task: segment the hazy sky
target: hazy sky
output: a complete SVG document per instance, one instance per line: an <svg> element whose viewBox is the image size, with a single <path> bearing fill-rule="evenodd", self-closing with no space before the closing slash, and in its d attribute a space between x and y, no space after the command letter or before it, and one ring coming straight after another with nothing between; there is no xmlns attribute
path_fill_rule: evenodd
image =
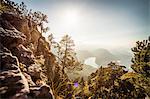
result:
<svg viewBox="0 0 150 99"><path fill-rule="evenodd" d="M122 47L129 48L133 46L134 42L138 40L147 39L148 36L150 36L150 0L12 0L18 2L24 1L27 6L35 11L40 11L48 15L49 24L47 25L51 28L50 29L49 33L53 33L56 39L58 39L65 34L69 34L74 40L78 48L79 47L88 46L92 45L97 48L101 47L106 48L111 48Z"/></svg>

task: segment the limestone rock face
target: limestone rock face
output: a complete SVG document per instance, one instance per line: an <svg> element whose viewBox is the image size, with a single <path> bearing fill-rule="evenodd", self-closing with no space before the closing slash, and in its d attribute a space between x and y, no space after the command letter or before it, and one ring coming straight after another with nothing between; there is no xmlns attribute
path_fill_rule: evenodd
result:
<svg viewBox="0 0 150 99"><path fill-rule="evenodd" d="M28 74L24 72L23 73L23 74L27 80L30 87L31 86L35 86L36 85L32 80L31 76Z"/></svg>
<svg viewBox="0 0 150 99"><path fill-rule="evenodd" d="M0 44L0 49L1 47L0 52L1 61L0 68L0 82L1 80L0 87L0 94L1 98L19 99L27 99L27 95L29 92L29 87L27 81L24 76L21 72L19 68L19 64L17 58L10 53L8 49L2 46L2 44Z"/></svg>
<svg viewBox="0 0 150 99"><path fill-rule="evenodd" d="M39 64L33 64L29 67L28 68L28 74L30 74L30 76L31 76L33 81L35 82L39 79L41 79L41 72L42 70Z"/></svg>
<svg viewBox="0 0 150 99"><path fill-rule="evenodd" d="M30 29L28 25L28 20L26 19L22 19L18 16L14 14L10 13L4 13L1 15L4 20L6 20L12 25L19 31L24 33L26 36L28 41L31 40Z"/></svg>
<svg viewBox="0 0 150 99"><path fill-rule="evenodd" d="M26 36L22 33L16 30L9 22L4 20L0 18L0 40L3 45L8 48L12 48L17 46L22 43L26 40Z"/></svg>
<svg viewBox="0 0 150 99"><path fill-rule="evenodd" d="M18 16L14 14L10 13L4 13L0 16L5 20L9 22L9 24L10 24L19 31L23 33L26 37L26 39L27 39L25 43L30 44L28 43L33 43L34 47L37 46L38 40L42 35L41 34L38 30L35 24L36 23L31 22L31 21L26 19L22 19Z"/></svg>
<svg viewBox="0 0 150 99"><path fill-rule="evenodd" d="M35 99L33 98L40 99L54 99L53 96L52 91L51 91L49 86L47 85L43 85L45 84L47 79L46 77L42 72L42 70L41 66L46 64L48 67L52 60L52 58L50 58L50 50L48 42L47 43L45 39L38 30L34 23L27 19L20 18L20 17L14 14L10 13L6 12L8 13L4 13L0 14L0 98L13 99ZM41 61L43 62L42 64L35 58L39 55L43 55L43 60L48 59L45 61ZM52 70L52 68L51 67L49 70L50 74ZM37 55L34 53L39 52L39 54ZM36 82L41 81L39 84ZM44 79L42 78L46 78L46 80ZM35 85L35 89L33 88Z"/></svg>
<svg viewBox="0 0 150 99"><path fill-rule="evenodd" d="M41 36L41 34L37 29L36 27L35 29L32 29L34 30L30 32L31 36L31 43L32 43L34 48L33 52L36 52L37 51L38 41Z"/></svg>
<svg viewBox="0 0 150 99"><path fill-rule="evenodd" d="M34 57L33 52L29 49L28 49L21 44L19 45L15 48L12 50L13 55L17 56L18 59L20 63L22 63L28 66L29 65L34 63Z"/></svg>

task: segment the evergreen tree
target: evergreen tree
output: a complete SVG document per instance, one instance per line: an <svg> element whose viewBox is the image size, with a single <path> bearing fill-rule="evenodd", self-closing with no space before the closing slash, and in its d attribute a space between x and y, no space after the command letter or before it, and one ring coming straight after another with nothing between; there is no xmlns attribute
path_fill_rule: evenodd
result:
<svg viewBox="0 0 150 99"><path fill-rule="evenodd" d="M132 58L132 63L133 63L131 67L134 71L140 74L141 74L146 77L150 77L150 38L149 36L149 40L144 40L140 42L141 41L137 41L136 43L136 47L132 48L132 50L134 54L134 58Z"/></svg>
<svg viewBox="0 0 150 99"><path fill-rule="evenodd" d="M70 36L66 35L65 36L64 35L62 39L59 43L58 45L57 43L58 47L58 58L61 62L61 64L60 64L62 68L62 73L65 74L65 69L72 70L77 69L81 69L82 65L78 60L76 56L75 50L74 47L75 46L74 42L71 38Z"/></svg>
<svg viewBox="0 0 150 99"><path fill-rule="evenodd" d="M134 58L133 56L132 61L133 65L132 63L131 67L137 74L137 75L133 80L134 83L139 87L144 89L149 97L150 97L150 36L148 40L138 41L136 43L136 47L132 48L133 54L134 52Z"/></svg>

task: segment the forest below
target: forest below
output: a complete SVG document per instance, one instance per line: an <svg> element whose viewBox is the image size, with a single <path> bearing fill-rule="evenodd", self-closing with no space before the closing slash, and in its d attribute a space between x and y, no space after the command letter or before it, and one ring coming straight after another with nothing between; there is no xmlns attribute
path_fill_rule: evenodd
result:
<svg viewBox="0 0 150 99"><path fill-rule="evenodd" d="M26 5L23 2L19 4L9 0L0 0L0 64L0 98L3 99L149 99L150 95L150 37L147 37L147 40L139 41L135 42L135 45L131 48L133 55L130 66L132 69L132 71L128 71L125 66L119 64L115 62L110 61L106 67L101 66L94 72L90 74L86 79L82 75L75 77L71 78L70 73L73 73L73 75L78 75L77 72L79 71L83 71L84 66L86 66L83 62L78 59L77 54L75 48L74 40L68 35L64 35L60 41L56 41L54 37L55 34L49 33L49 28L45 26L48 22L48 16L39 11L34 12L30 9L28 10ZM50 34L46 37L42 36L47 33Z"/></svg>

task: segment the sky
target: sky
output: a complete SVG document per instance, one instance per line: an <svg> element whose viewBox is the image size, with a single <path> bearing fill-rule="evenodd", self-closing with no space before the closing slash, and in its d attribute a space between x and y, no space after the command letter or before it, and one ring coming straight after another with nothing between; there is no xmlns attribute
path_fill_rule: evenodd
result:
<svg viewBox="0 0 150 99"><path fill-rule="evenodd" d="M77 48L79 49L84 47L103 48L109 49L112 48L125 48L129 49L134 46L135 42L135 41L140 40L147 39L150 34L150 0L12 0L18 2L24 1L24 2L27 6L29 9L33 9L33 11L40 11L44 13L48 16L48 19L49 23L47 24L50 28L49 32L46 34L53 33L56 40L59 40L63 35L68 34L70 35L75 42Z"/></svg>

